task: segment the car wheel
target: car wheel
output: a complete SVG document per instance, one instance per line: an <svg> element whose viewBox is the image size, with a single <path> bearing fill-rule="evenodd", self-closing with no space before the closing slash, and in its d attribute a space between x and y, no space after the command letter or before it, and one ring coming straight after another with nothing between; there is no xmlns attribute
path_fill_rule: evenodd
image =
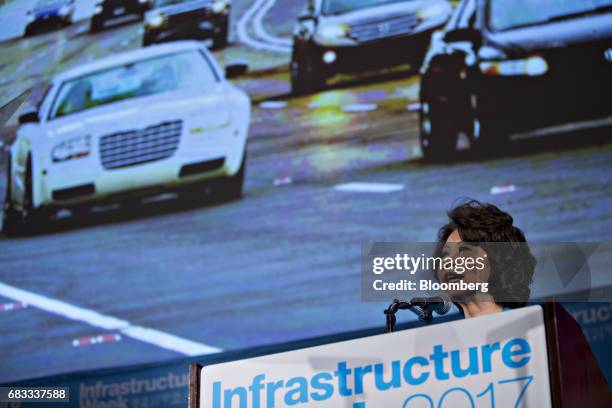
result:
<svg viewBox="0 0 612 408"><path fill-rule="evenodd" d="M455 152L460 129L449 116L444 115L443 109L425 101L422 104L419 116L419 130L420 144L424 160L431 162L439 162L451 160Z"/></svg>
<svg viewBox="0 0 612 408"><path fill-rule="evenodd" d="M472 127L470 134L470 141L473 152L479 157L487 157L496 156L507 152L510 143L509 138L509 132L505 130L506 126L501 122L490 119L482 119L474 116Z"/></svg>
<svg viewBox="0 0 612 408"><path fill-rule="evenodd" d="M33 174L32 157L29 155L26 169L25 194L22 212L21 210L22 227L22 231L26 233L29 232L37 232L45 226L47 218L42 209L34 208L33 199Z"/></svg>
<svg viewBox="0 0 612 408"><path fill-rule="evenodd" d="M247 155L245 150L240 168L236 174L232 176L222 179L217 185L216 193L217 197L224 201L230 201L238 199L242 196L244 180L245 176Z"/></svg>
<svg viewBox="0 0 612 408"><path fill-rule="evenodd" d="M12 196L11 187L12 183L11 168L11 159L9 155L7 168L6 187L5 199L3 209L3 215L2 232L7 235L13 235L18 232L21 218L21 213L14 209L12 202Z"/></svg>
<svg viewBox="0 0 612 408"><path fill-rule="evenodd" d="M291 60L290 67L292 93L298 95L312 93L324 88L326 80L324 75L319 65L314 62L314 56L308 55L302 57L298 55L294 55Z"/></svg>
<svg viewBox="0 0 612 408"><path fill-rule="evenodd" d="M144 35L142 41L142 46L144 47L151 46L149 45L153 44L153 40L148 36Z"/></svg>
<svg viewBox="0 0 612 408"><path fill-rule="evenodd" d="M29 37L33 35L33 29L31 25L27 25L24 31L24 38Z"/></svg>
<svg viewBox="0 0 612 408"><path fill-rule="evenodd" d="M16 235L21 231L21 213L16 210L9 204L5 203L5 207L3 213L3 218L2 231L5 235L9 236Z"/></svg>
<svg viewBox="0 0 612 408"><path fill-rule="evenodd" d="M227 20L221 24L219 32L215 33L213 37L213 47L216 49L221 48L227 46L228 42L229 24Z"/></svg>
<svg viewBox="0 0 612 408"><path fill-rule="evenodd" d="M91 19L90 28L90 32L93 33L100 31L103 28L104 24L104 20L95 17Z"/></svg>
<svg viewBox="0 0 612 408"><path fill-rule="evenodd" d="M41 210L34 208L33 203L32 163L31 157L29 156L26 171L25 190L25 194L21 211L16 210L12 205L10 200L5 201L3 228L3 232L10 234L20 234L38 231L43 226L46 221L45 217ZM7 188L7 197L11 197L10 185L13 183L8 183ZM8 176L11 177L9 164L8 169ZM9 177L7 180L11 180Z"/></svg>

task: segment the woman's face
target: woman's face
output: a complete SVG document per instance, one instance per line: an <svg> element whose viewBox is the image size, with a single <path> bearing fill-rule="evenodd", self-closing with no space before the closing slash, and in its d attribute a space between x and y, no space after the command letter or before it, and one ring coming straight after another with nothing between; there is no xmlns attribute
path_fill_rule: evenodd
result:
<svg viewBox="0 0 612 408"><path fill-rule="evenodd" d="M457 229L447 239L442 250L442 257L445 261L453 259L452 267L448 267L451 262L444 262L441 269L436 270L437 279L442 283L462 282L469 283L483 283L488 282L491 271L490 263L486 253L483 248L463 242ZM472 291L448 290L447 292L454 300L472 292ZM469 259L473 261L466 261Z"/></svg>

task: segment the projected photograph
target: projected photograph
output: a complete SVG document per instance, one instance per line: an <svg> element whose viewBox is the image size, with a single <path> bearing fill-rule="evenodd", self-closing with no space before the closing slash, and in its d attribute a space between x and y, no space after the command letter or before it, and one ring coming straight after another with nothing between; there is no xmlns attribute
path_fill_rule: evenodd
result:
<svg viewBox="0 0 612 408"><path fill-rule="evenodd" d="M612 0L0 0L0 384L148 365L155 367L194 359L370 329L385 330L384 309L394 300L363 299L361 276L362 245L377 242L437 242L449 210L470 200L493 204L512 215L510 223L520 228L528 242L612 242ZM174 373L159 387L176 389L149 406L186 406L186 378ZM612 314L600 313L595 322L576 308L579 323L600 325L594 340L611 343ZM93 382L79 392L92 400L109 397ZM550 295L549 287L534 285L531 300ZM398 315L399 321L416 321L418 316Z"/></svg>

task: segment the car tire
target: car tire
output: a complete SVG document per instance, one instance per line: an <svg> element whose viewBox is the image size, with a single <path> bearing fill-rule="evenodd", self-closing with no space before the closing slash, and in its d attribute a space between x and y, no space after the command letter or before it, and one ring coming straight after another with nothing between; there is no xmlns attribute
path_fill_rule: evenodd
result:
<svg viewBox="0 0 612 408"><path fill-rule="evenodd" d="M3 232L8 235L26 234L39 231L44 225L47 220L42 211L33 207L32 159L30 155L27 162L25 186L25 196L21 211L16 210L9 201L5 201L3 227ZM11 192L10 188L11 182L7 184L7 197L10 197ZM8 177L11 177L9 164L8 169ZM11 178L6 179L11 181Z"/></svg>
<svg viewBox="0 0 612 408"><path fill-rule="evenodd" d="M11 167L11 159L9 155L7 168L6 187L5 199L3 209L3 215L2 232L6 235L15 235L18 231L21 218L21 213L14 209L12 202L12 195L11 188L12 184Z"/></svg>
<svg viewBox="0 0 612 408"><path fill-rule="evenodd" d="M29 155L26 169L25 192L25 196L22 213L22 232L27 233L39 232L45 225L47 218L41 209L34 208L33 203L33 172L32 157Z"/></svg>
<svg viewBox="0 0 612 408"><path fill-rule="evenodd" d="M229 25L229 21L222 22L219 32L214 34L213 39L213 48L218 49L225 47L228 43Z"/></svg>
<svg viewBox="0 0 612 408"><path fill-rule="evenodd" d="M30 37L33 35L34 31L33 32L33 27L30 25L29 25L25 28L23 37L25 38Z"/></svg>
<svg viewBox="0 0 612 408"><path fill-rule="evenodd" d="M318 91L324 88L326 83L326 79L319 65L315 63L313 55L309 53L304 57L295 53L290 62L291 88L292 93L296 95L304 95Z"/></svg>
<svg viewBox="0 0 612 408"><path fill-rule="evenodd" d="M91 20L90 27L90 32L93 33L100 31L104 26L104 20L100 18L93 17Z"/></svg>
<svg viewBox="0 0 612 408"><path fill-rule="evenodd" d="M215 194L217 197L223 201L232 201L241 198L243 191L244 180L246 171L246 165L247 155L245 150L238 172L234 175L223 179L218 182Z"/></svg>
<svg viewBox="0 0 612 408"><path fill-rule="evenodd" d="M153 44L153 40L148 36L144 35L142 41L142 47L146 47L151 45Z"/></svg>
<svg viewBox="0 0 612 408"><path fill-rule="evenodd" d="M509 133L504 124L490 119L482 119L474 117L473 127L470 133L470 141L473 153L479 158L493 157L501 155L507 152L510 144Z"/></svg>
<svg viewBox="0 0 612 408"><path fill-rule="evenodd" d="M419 138L424 160L428 162L444 162L452 159L456 152L457 139L459 134L460 129L449 116L444 115L444 109L426 101L422 103L419 115Z"/></svg>

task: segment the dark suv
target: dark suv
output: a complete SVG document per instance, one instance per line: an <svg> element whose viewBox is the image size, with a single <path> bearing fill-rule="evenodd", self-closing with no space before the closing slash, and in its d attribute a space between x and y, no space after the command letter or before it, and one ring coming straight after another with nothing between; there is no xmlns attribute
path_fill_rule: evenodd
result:
<svg viewBox="0 0 612 408"><path fill-rule="evenodd" d="M559 2L492 0L462 0L444 30L432 36L432 44L422 67L420 131L422 148L425 158L437 160L448 158L454 154L459 134L463 132L481 155L503 149L510 137L517 138L558 133L565 130L596 126L612 114L612 31L612 0L572 0Z"/></svg>
<svg viewBox="0 0 612 408"><path fill-rule="evenodd" d="M25 37L29 36L35 33L37 28L48 25L52 25L56 26L65 27L71 24L75 8L75 4L74 0L37 0L32 9L27 12L27 22L24 34Z"/></svg>
<svg viewBox="0 0 612 408"><path fill-rule="evenodd" d="M293 33L293 51L290 65L292 89L295 93L314 91L323 87L327 78L339 73L353 73L407 63L419 67L429 42L431 33L442 26L449 19L452 9L447 0L308 0L304 11L299 17Z"/></svg>
<svg viewBox="0 0 612 408"><path fill-rule="evenodd" d="M143 46L167 41L187 39L212 39L215 48L227 45L231 4L231 0L155 0L153 9L148 12L145 17L143 40Z"/></svg>
<svg viewBox="0 0 612 408"><path fill-rule="evenodd" d="M130 15L136 15L142 18L144 14L151 6L153 0L100 0L96 5L91 19L90 30L92 33L100 30L103 28L106 21Z"/></svg>

